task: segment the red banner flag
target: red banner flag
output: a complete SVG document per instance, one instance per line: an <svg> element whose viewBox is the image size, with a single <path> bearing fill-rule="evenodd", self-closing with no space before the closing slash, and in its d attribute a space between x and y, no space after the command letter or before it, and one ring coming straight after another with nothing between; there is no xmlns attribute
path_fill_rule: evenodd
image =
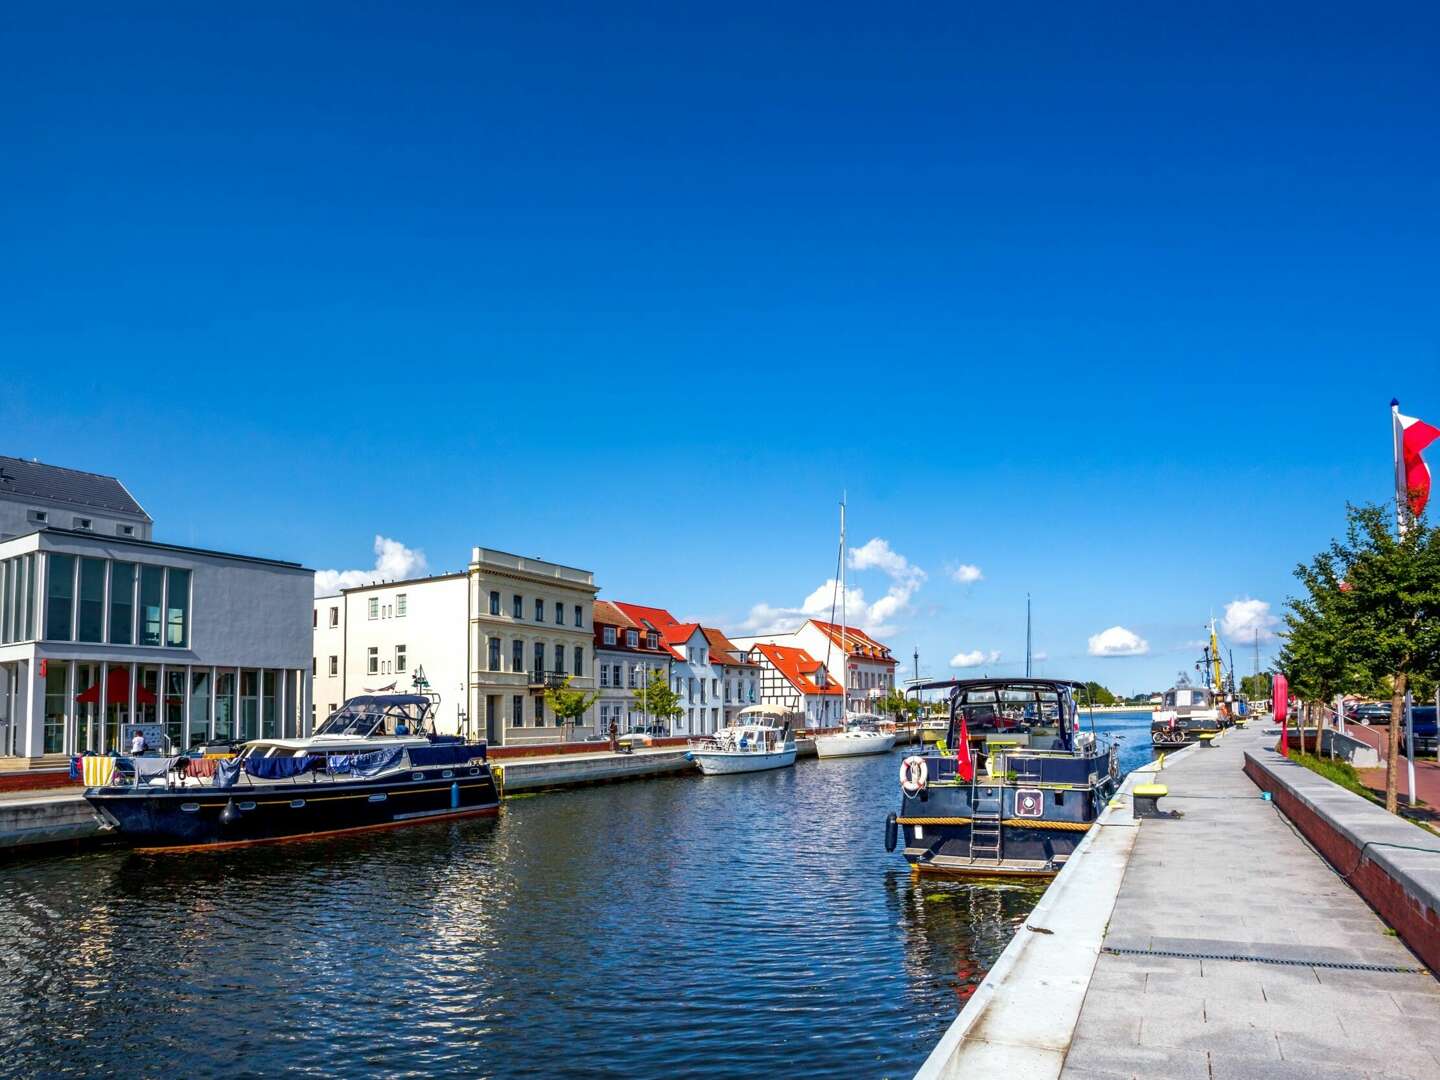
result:
<svg viewBox="0 0 1440 1080"><path fill-rule="evenodd" d="M1395 466L1397 505L1407 505L1413 515L1419 516L1427 504L1431 486L1431 473L1421 455L1422 451L1440 436L1440 429L1418 419L1400 414L1397 401L1392 401L1392 414L1394 429Z"/></svg>
<svg viewBox="0 0 1440 1080"><path fill-rule="evenodd" d="M1289 750L1288 741L1288 680L1283 674L1277 674L1273 677L1272 688L1273 701L1272 708L1274 717L1281 725L1280 753L1288 757Z"/></svg>
<svg viewBox="0 0 1440 1080"><path fill-rule="evenodd" d="M970 748L968 726L963 710L961 716L961 721L956 752L958 772L962 780L968 782L974 778L974 762Z"/></svg>

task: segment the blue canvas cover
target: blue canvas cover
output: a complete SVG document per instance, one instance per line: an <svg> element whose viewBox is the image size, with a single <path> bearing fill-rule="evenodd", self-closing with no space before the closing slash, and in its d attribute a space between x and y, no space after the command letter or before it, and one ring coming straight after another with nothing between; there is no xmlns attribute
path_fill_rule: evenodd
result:
<svg viewBox="0 0 1440 1080"><path fill-rule="evenodd" d="M446 743L422 747L411 747L409 752L411 764L417 767L457 765L467 763L473 759L485 760L485 745L474 745Z"/></svg>
<svg viewBox="0 0 1440 1080"><path fill-rule="evenodd" d="M280 780L292 778L324 767L324 758L317 755L304 755L299 757L247 757L244 761L244 771L250 775L262 779Z"/></svg>
<svg viewBox="0 0 1440 1080"><path fill-rule="evenodd" d="M219 788L227 788L233 786L243 769L243 762L239 759L231 758L229 759L217 759L214 774L212 780L212 786Z"/></svg>
<svg viewBox="0 0 1440 1080"><path fill-rule="evenodd" d="M370 777L393 767L399 763L405 751L403 747L395 747L365 754L347 755L334 755L329 758L329 772L334 773L348 773L357 777Z"/></svg>

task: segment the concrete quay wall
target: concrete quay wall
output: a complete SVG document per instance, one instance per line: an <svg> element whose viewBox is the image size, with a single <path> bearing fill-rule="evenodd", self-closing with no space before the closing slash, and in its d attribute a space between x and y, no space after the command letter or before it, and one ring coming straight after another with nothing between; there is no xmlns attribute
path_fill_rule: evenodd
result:
<svg viewBox="0 0 1440 1080"><path fill-rule="evenodd" d="M1329 863L1399 935L1431 970L1440 970L1440 837L1386 812L1382 808L1289 760L1246 752L1245 772L1260 789L1269 792L1273 801Z"/></svg>
<svg viewBox="0 0 1440 1080"><path fill-rule="evenodd" d="M697 768L685 756L687 752L683 747L664 747L653 749L638 749L630 754L594 753L587 755L570 754L551 758L522 758L497 761L494 766L502 771L503 787L506 794L525 791L636 779L687 772Z"/></svg>
<svg viewBox="0 0 1440 1080"><path fill-rule="evenodd" d="M104 835L92 810L80 794L64 794L0 800L0 852L51 844L99 841Z"/></svg>

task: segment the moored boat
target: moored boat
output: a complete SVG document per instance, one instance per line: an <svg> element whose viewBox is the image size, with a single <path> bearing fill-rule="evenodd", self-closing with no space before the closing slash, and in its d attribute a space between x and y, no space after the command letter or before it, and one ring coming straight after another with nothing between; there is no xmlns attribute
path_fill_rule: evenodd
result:
<svg viewBox="0 0 1440 1080"><path fill-rule="evenodd" d="M1074 692L1084 685L1064 680L1019 678L953 680L917 685L911 690L949 689L950 716L945 744L904 758L900 771L902 795L899 812L890 814L885 825L887 851L903 840L903 853L915 871L980 876L1050 876L1059 871L1114 793L1119 777L1117 748L1081 726Z"/></svg>
<svg viewBox="0 0 1440 1080"><path fill-rule="evenodd" d="M1180 683L1164 692L1160 708L1152 710L1151 740L1153 746L1169 748L1186 746L1197 742L1202 734L1220 732L1222 724L1222 714L1211 689Z"/></svg>
<svg viewBox="0 0 1440 1080"><path fill-rule="evenodd" d="M248 741L234 758L202 760L190 757L121 757L108 784L86 789L85 797L102 821L141 848L229 846L497 813L500 794L486 756L486 745L433 733L433 698L419 695L368 695L350 699L307 738Z"/></svg>
<svg viewBox="0 0 1440 1080"><path fill-rule="evenodd" d="M869 755L889 752L894 747L896 740L896 727L894 723L874 714L853 714L846 717L846 724L843 730L814 737L816 753L820 759Z"/></svg>
<svg viewBox="0 0 1440 1080"><path fill-rule="evenodd" d="M757 705L741 710L733 723L704 739L692 740L686 756L695 762L705 775L723 775L767 770L793 766L797 751L791 714L777 706Z"/></svg>

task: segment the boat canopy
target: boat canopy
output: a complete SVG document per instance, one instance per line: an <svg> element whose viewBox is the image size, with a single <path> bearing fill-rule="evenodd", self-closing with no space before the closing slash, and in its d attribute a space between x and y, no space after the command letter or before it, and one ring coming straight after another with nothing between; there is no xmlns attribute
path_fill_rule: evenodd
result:
<svg viewBox="0 0 1440 1080"><path fill-rule="evenodd" d="M1070 680L1012 677L1007 678L954 679L914 686L910 689L948 689L951 717L947 740L951 745L957 744L962 718L969 733L1022 731L1037 728L1054 727L1056 749L1071 750L1077 723L1076 690L1083 688L1085 684Z"/></svg>
<svg viewBox="0 0 1440 1080"><path fill-rule="evenodd" d="M349 699L316 729L314 736L353 736L368 737L376 735L419 734L425 725L434 704L433 698L420 695L364 695Z"/></svg>
<svg viewBox="0 0 1440 1080"><path fill-rule="evenodd" d="M772 704L759 704L747 707L738 712L733 726L748 724L755 725L773 724L777 726L784 723L791 722L801 718L801 714L794 710Z"/></svg>
<svg viewBox="0 0 1440 1080"><path fill-rule="evenodd" d="M1213 704L1213 694L1208 688L1200 687L1175 687L1165 692L1163 703L1165 708L1189 707L1208 708Z"/></svg>

